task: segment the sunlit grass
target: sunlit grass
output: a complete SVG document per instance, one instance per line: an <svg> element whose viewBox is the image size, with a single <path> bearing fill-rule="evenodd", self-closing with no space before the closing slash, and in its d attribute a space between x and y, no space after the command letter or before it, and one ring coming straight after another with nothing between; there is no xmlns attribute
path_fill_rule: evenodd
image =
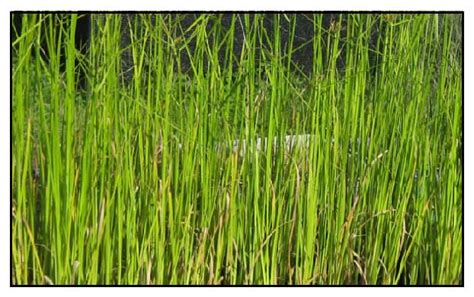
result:
<svg viewBox="0 0 474 297"><path fill-rule="evenodd" d="M52 30L54 15L28 15L23 18L22 32L15 42L12 85L12 267L14 284L329 284L462 284L462 70L459 15L348 15L324 29L322 15L314 14L314 55L312 73L308 78L292 66L293 41L282 48L280 27L264 28L264 15L233 17L228 29L215 22L216 15L203 14L196 20L184 41L176 18L166 15L143 15L129 19L130 44L123 48L120 15L95 15L89 54L81 57L74 47L75 14L61 20L61 30ZM86 67L90 89L76 91L77 67ZM244 28L245 38L241 55L234 55L236 25ZM295 16L273 15L274 24L287 21L294 38ZM123 52L131 54L134 68L122 69ZM190 59L191 71L185 74L180 65L183 52ZM44 60L40 45L46 39L49 61ZM378 30L375 44L371 34ZM132 72L128 82L124 71Z"/></svg>

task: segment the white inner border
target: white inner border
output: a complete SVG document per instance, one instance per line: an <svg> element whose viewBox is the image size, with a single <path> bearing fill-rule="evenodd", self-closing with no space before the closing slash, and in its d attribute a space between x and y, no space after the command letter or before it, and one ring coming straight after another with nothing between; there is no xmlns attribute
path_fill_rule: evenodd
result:
<svg viewBox="0 0 474 297"><path fill-rule="evenodd" d="M47 0L2 0L0 4L0 93L0 211L0 296L75 296L111 294L117 295L144 294L167 296L171 295L204 296L255 296L270 295L285 296L292 294L307 296L324 295L350 295L357 293L366 296L391 296L429 294L429 296L449 296L453 294L467 296L474 296L473 258L468 251L473 249L472 238L473 230L472 225L473 219L465 215L464 226L465 233L464 244L465 288L294 288L173 288L10 288L10 139L10 39L9 34L10 10L136 10L161 11L200 10L205 11L228 10L309 10L313 11L336 10L350 11L357 10L397 10L410 11L423 10L428 11L451 10L464 11L465 36L464 53L474 53L472 41L473 23L471 17L474 13L472 2L459 0L406 0L390 1L348 0L319 1L315 0L296 1L280 0L242 0L238 1L208 0L201 1L191 0L154 1L150 0L116 0L112 2L92 0L71 1ZM471 168L474 162L469 153L473 149L472 140L473 117L467 116L473 113L472 100L472 84L465 83L464 132L465 169L464 184L464 214L472 213L473 204L469 198L473 196ZM472 77L472 59L466 54L464 82L469 82Z"/></svg>

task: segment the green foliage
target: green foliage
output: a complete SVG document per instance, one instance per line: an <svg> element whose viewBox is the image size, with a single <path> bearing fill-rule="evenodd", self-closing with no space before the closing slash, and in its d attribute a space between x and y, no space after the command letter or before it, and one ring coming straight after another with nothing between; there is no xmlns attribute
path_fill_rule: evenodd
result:
<svg viewBox="0 0 474 297"><path fill-rule="evenodd" d="M322 15L314 15L314 60L311 77L296 73L292 64L295 16L274 15L274 23L290 22L290 42L282 48L279 26L266 29L262 15L235 17L226 31L216 21L210 30L208 24L221 16L202 14L192 25L187 40L180 39L178 19L167 15L144 15L129 19L130 43L125 49L121 42L121 15L95 15L89 53L82 57L74 47L75 14L61 20L56 31L53 15L24 15L21 36L14 42L12 146L12 264L13 284L385 284L462 284L462 69L459 15L345 15L325 30ZM283 139L288 135L311 134L311 143L288 151L270 140L260 151L248 150L244 155L215 148L238 139L254 147L258 138ZM77 66L87 69L90 88L86 93L76 92ZM245 38L241 56L234 55L235 27L244 27ZM132 79L126 83L121 61L124 51L133 58ZM179 66L183 52L190 59L191 73L184 74ZM46 62L40 48L46 38L49 58ZM225 58L223 64L218 61L222 51ZM60 65L62 53L65 57L64 67Z"/></svg>

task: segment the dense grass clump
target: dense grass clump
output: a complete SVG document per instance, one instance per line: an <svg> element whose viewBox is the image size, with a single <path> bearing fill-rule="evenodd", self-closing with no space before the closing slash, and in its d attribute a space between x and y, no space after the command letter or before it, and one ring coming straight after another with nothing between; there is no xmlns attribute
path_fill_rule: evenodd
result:
<svg viewBox="0 0 474 297"><path fill-rule="evenodd" d="M264 26L265 15L234 16L225 28L219 24L220 15L202 14L185 30L176 17L168 15L139 15L127 19L113 14L92 16L90 48L84 56L73 46L78 15L31 14L22 16L22 29L13 40L12 91L12 283L17 284L306 284L323 285L364 284L462 284L462 139L462 57L460 16L447 14L395 15L347 14L324 27L322 14L311 15L313 60L309 75L293 62L296 16L273 14L273 27ZM77 88L79 68L87 75L88 87L85 91ZM234 34L238 25L245 36L237 55ZM286 22L290 37L283 47L279 24ZM305 140L289 147L287 135L303 135ZM123 55L130 57L133 67L124 70ZM189 62L190 70L182 69L183 54ZM123 44L124 23L130 42Z"/></svg>

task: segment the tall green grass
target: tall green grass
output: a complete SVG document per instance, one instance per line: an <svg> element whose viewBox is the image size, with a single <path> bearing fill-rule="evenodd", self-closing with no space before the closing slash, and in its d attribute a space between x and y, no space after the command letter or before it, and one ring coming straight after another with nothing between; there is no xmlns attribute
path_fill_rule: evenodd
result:
<svg viewBox="0 0 474 297"><path fill-rule="evenodd" d="M311 16L314 27L312 75L306 77L292 62L296 24L294 15L274 15L271 30L264 26L264 14L234 16L227 30L219 22L220 15L201 14L184 36L176 15L138 15L126 21L131 43L122 46L121 15L95 15L88 55L80 55L74 47L75 24L80 15L59 18L55 15L34 14L22 16L22 30L14 42L12 89L12 275L14 284L291 284L333 285L352 284L462 284L462 97L460 17L456 15L418 14L396 15L347 14L325 28L321 14ZM215 148L237 140L254 148L258 138L276 139L259 150L247 149L245 154ZM312 134L310 144L283 150L285 135ZM89 89L85 92L76 91L77 66L87 69ZM245 29L242 54L234 55L236 27ZM282 47L279 22L290 22L289 44ZM134 68L122 69L123 52L132 56ZM184 53L190 62L191 72L185 73L180 64ZM46 42L49 59L45 60L40 48ZM132 71L130 81L122 73Z"/></svg>

